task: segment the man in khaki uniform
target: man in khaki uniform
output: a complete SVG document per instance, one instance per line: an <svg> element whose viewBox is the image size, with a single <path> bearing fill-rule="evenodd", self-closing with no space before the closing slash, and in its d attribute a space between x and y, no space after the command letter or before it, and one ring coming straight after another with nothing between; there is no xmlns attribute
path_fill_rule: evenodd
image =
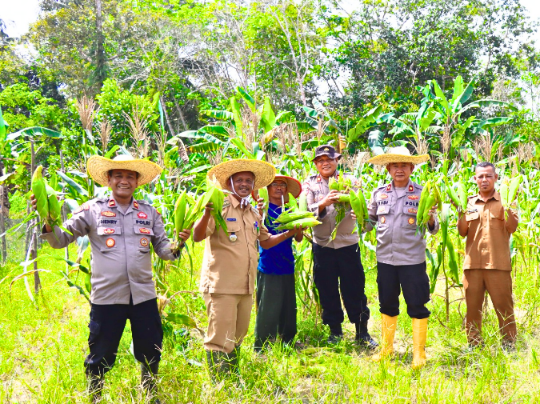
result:
<svg viewBox="0 0 540 404"><path fill-rule="evenodd" d="M381 350L372 360L379 361L393 353L393 343L399 309L399 296L402 290L406 302L408 315L412 318L413 332L413 368L421 368L426 362L425 346L427 334L427 325L430 312L424 305L430 300L429 280L426 270L426 251L425 229L419 230L417 226L417 210L423 187L411 181L410 176L416 164L429 160L429 155L412 156L406 147L391 148L387 153L376 156L369 160L370 163L385 166L393 181L374 191L368 207L369 221L366 226L366 231L370 231L376 222L377 246L376 250L378 275L377 280L382 321L382 333ZM439 225L434 209L431 209L427 229L432 234L436 234L439 229Z"/></svg>
<svg viewBox="0 0 540 404"><path fill-rule="evenodd" d="M334 205L337 201L337 191L329 189L329 178L339 178L337 167L341 155L331 145L323 145L316 149L314 159L318 174L308 178L303 186L307 196L308 209L313 212L322 223L313 228L314 279L319 295L322 308L322 321L330 327L329 343L336 343L343 337L342 324L344 317L342 306L342 300L351 323L355 324L356 331L355 340L366 347L372 349L377 347L377 343L372 339L368 332L368 322L370 314L365 293L365 275L361 261L358 243L359 239L358 233L355 229L356 221L352 219L350 207L336 229L336 234L333 240L331 236L336 226L336 210ZM356 179L351 176L353 185L357 183Z"/></svg>
<svg viewBox="0 0 540 404"><path fill-rule="evenodd" d="M208 171L208 178L219 182L221 188L230 192L225 201L222 212L228 228L226 233L220 228L216 228L215 219L211 216L212 206L211 202L206 208L204 215L194 226L193 239L197 242L205 240L205 247L201 275L200 288L207 306L208 328L204 342L210 371L213 378L223 373L229 373L232 368L237 368L240 345L248 330L253 299L254 285L258 263L258 241L261 247L267 249L294 236L297 232L293 230L277 235L270 235L263 223L257 209L249 204L250 193L268 185L274 180L275 167L263 161L238 159L224 162Z"/></svg>
<svg viewBox="0 0 540 404"><path fill-rule="evenodd" d="M458 231L462 237L467 237L463 281L467 306L466 327L469 345L476 348L481 342L482 304L484 300L485 290L489 293L498 318L500 330L503 336L503 347L510 350L514 347L517 333L514 314L512 293L511 260L509 241L510 235L516 231L518 224L518 212L514 209L505 209L501 202L500 194L495 191L495 184L498 178L493 163L483 162L477 165L475 179L479 189L479 193L469 198L466 212L461 212L458 224Z"/></svg>
<svg viewBox="0 0 540 404"><path fill-rule="evenodd" d="M150 243L158 256L166 261L178 258L178 248L172 247L165 233L161 215L146 201L136 201L132 196L136 188L153 180L162 170L159 166L146 160L136 160L129 156L118 156L113 161L96 155L88 160L88 173L99 184L109 186L112 190L112 197L97 198L83 204L63 226L70 234L57 227L44 226L42 237L54 248L64 248L79 237L88 235L91 246L91 307L89 327L89 343L90 353L84 362L94 403L100 401L104 375L113 366L126 321L130 319L132 331L135 358L141 363L143 385L153 397L156 393L155 380L160 360L163 334L157 305L155 286L152 275ZM178 235L185 240L189 237L189 229Z"/></svg>

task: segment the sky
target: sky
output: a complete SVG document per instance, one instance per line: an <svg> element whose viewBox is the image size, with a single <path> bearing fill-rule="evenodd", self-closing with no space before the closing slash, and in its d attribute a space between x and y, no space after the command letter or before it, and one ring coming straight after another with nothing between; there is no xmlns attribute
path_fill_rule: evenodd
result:
<svg viewBox="0 0 540 404"><path fill-rule="evenodd" d="M6 31L9 36L14 37L18 37L28 32L30 24L37 20L39 13L39 0L0 0L0 17L6 25ZM531 18L540 22L540 0L521 0L521 2L528 10ZM540 47L540 28L536 35L537 46Z"/></svg>

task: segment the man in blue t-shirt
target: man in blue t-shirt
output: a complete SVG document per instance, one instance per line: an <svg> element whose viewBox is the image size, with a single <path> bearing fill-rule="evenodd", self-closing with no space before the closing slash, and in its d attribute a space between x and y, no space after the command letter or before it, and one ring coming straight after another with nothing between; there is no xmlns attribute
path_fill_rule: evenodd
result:
<svg viewBox="0 0 540 404"><path fill-rule="evenodd" d="M254 348L258 353L267 341L274 341L279 334L284 344L290 343L296 335L296 300L295 289L294 260L291 238L267 250L259 248L260 255L257 276L256 302L258 306L255 330L255 343ZM301 194L301 183L291 177L283 176L276 176L274 180L268 187L269 204L266 218L264 222L269 232L274 235L283 232L276 230L278 224L273 221L282 213L282 200L287 201L289 192L296 198ZM298 242L303 240L303 230L299 228L294 239Z"/></svg>

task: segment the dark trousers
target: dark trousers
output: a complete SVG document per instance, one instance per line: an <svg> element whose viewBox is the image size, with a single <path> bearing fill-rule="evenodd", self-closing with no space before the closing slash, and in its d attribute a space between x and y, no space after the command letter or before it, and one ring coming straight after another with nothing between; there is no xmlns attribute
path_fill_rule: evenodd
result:
<svg viewBox="0 0 540 404"><path fill-rule="evenodd" d="M424 306L430 299L429 277L426 272L426 262L420 264L397 266L377 262L378 272L377 278L380 307L380 312L386 315L393 317L399 315L399 296L402 289L407 308L407 313L412 318L422 319L429 317L430 311Z"/></svg>
<svg viewBox="0 0 540 404"><path fill-rule="evenodd" d="M256 297L258 305L255 329L255 343L254 348L258 351L263 348L264 343L269 340L274 339L279 335L284 343L290 343L294 338L297 331L296 316L297 312L295 288L295 279L294 274L286 275L274 275L257 272L257 288Z"/></svg>
<svg viewBox="0 0 540 404"><path fill-rule="evenodd" d="M130 298L130 305L115 304L111 305L91 305L89 329L90 329L89 342L90 353L85 360L86 374L102 375L111 369L115 361L120 341L128 318L131 324L135 358L142 363L147 364L160 362L163 334L162 327L157 305L157 299L152 299L136 305L135 306Z"/></svg>
<svg viewBox="0 0 540 404"><path fill-rule="evenodd" d="M355 323L368 320L370 315L367 305L367 298L365 294L365 275L360 259L359 246L355 244L350 246L335 249L313 244L314 264L314 281L319 293L320 302L322 307L322 317L323 323L331 326L341 324L344 319L341 301L342 298L350 322Z"/></svg>

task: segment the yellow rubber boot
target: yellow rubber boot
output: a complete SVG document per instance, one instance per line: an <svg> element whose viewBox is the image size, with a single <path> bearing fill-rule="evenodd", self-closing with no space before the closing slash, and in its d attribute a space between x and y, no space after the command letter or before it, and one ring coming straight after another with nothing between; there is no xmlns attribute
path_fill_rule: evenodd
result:
<svg viewBox="0 0 540 404"><path fill-rule="evenodd" d="M427 335L427 328L428 318L420 319L412 318L413 336L413 354L412 369L419 369L423 367L426 363L426 356L425 347Z"/></svg>
<svg viewBox="0 0 540 404"><path fill-rule="evenodd" d="M397 316L392 317L382 314L382 328L381 349L378 353L372 356L372 361L378 362L389 356L393 353L393 345L394 339L397 323Z"/></svg>

